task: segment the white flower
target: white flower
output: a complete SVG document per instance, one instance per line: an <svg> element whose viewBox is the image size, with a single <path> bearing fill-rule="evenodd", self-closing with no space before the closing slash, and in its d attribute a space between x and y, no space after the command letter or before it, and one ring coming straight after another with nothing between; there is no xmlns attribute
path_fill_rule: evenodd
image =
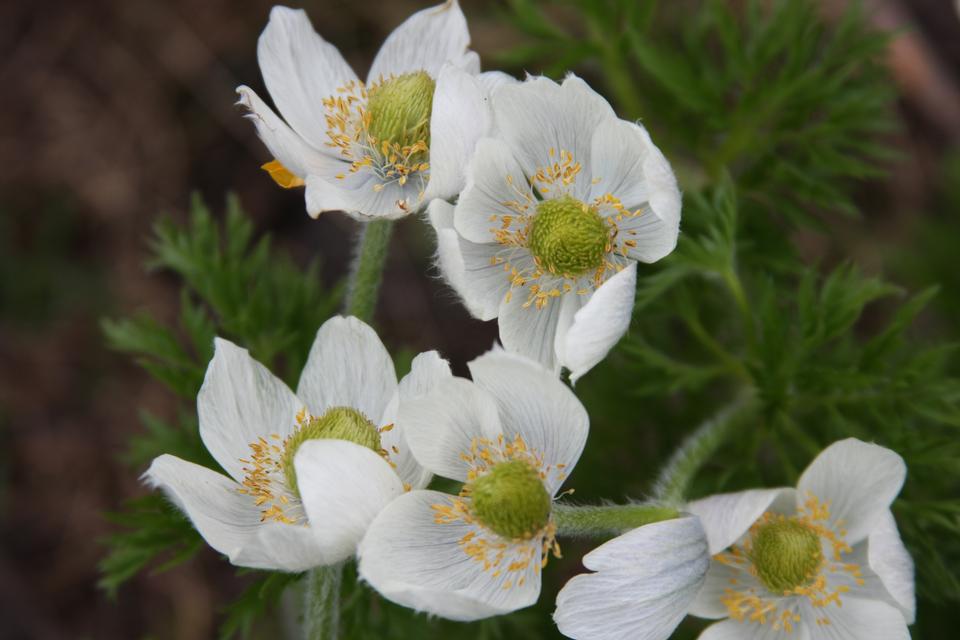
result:
<svg viewBox="0 0 960 640"><path fill-rule="evenodd" d="M690 603L703 583L709 564L706 538L698 519L694 517L682 517L640 527L609 541L584 556L583 565L595 573L581 574L569 580L558 595L554 618L560 631L566 636L580 640L666 640L685 616Z"/></svg>
<svg viewBox="0 0 960 640"><path fill-rule="evenodd" d="M825 449L802 474L796 489L745 492L714 496L691 503L688 510L699 516L707 534L713 559L704 585L690 610L693 615L712 619L729 618L710 627L700 636L701 640L790 637L811 640L908 640L915 613L913 563L899 536L890 506L904 484L906 468L902 458L890 449L848 438Z"/></svg>
<svg viewBox="0 0 960 640"><path fill-rule="evenodd" d="M206 542L239 566L288 571L300 571L340 561L354 554L356 545L379 510L407 489L425 487L431 476L413 459L401 429L393 424L401 400L427 391L450 376L448 364L432 351L415 357L411 373L398 384L391 358L372 328L354 318L335 317L320 327L295 394L242 348L219 338L198 397L199 429L204 444L229 477L170 455L159 456L144 475L145 482L162 489L189 517Z"/></svg>
<svg viewBox="0 0 960 640"><path fill-rule="evenodd" d="M713 496L690 503L687 509L698 517L702 533L695 517L643 527L604 545L585 558L585 564L599 573L574 578L559 594L556 618L561 631L577 640L629 638L640 640L666 640L685 613L709 619L726 619L705 629L699 640L881 640L908 640L915 613L913 563L899 536L890 506L903 485L906 471L902 458L890 450L849 438L825 449L802 474L796 489L754 490ZM704 579L705 541L712 557Z"/></svg>
<svg viewBox="0 0 960 640"><path fill-rule="evenodd" d="M576 397L549 371L529 360L498 350L480 357L469 364L473 382L456 377L440 383L429 393L402 404L399 419L416 458L434 473L466 483L458 496L435 491L411 491L388 505L372 523L358 550L360 575L390 601L462 622L505 613L533 604L540 594L541 571L551 551L557 552L552 506L554 496L581 454L588 431L588 416Z"/></svg>
<svg viewBox="0 0 960 640"><path fill-rule="evenodd" d="M507 349L538 360L550 368L566 366L575 380L600 361L629 327L634 297L637 261L654 262L671 252L677 243L680 215L680 195L670 166L642 126L618 119L607 102L572 74L560 85L544 77L500 86L490 94L493 117L492 137L480 138L467 171L467 183L455 209L442 202L431 203L430 217L438 233L439 265L474 317L486 320L498 318L501 341Z"/></svg>
<svg viewBox="0 0 960 640"><path fill-rule="evenodd" d="M463 169L476 140L490 123L486 95L489 88L505 80L503 74L486 74L479 79L479 57L469 49L469 36L465 18L455 0L414 13L387 38L373 62L366 83L360 81L335 47L316 33L304 11L275 6L258 45L258 59L266 85L283 120L247 86L237 88L241 104L246 107L260 137L276 159L263 166L282 187L306 186L306 209L314 217L327 210L344 210L359 219L400 217L414 211L434 197L452 198L463 185Z"/></svg>

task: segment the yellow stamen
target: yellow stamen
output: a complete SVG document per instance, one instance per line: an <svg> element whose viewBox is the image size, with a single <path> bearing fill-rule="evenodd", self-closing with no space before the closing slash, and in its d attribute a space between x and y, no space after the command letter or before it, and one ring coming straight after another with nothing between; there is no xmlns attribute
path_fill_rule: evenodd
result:
<svg viewBox="0 0 960 640"><path fill-rule="evenodd" d="M279 160L275 159L260 166L264 169L276 183L283 188L288 189L304 186L305 182L286 168Z"/></svg>

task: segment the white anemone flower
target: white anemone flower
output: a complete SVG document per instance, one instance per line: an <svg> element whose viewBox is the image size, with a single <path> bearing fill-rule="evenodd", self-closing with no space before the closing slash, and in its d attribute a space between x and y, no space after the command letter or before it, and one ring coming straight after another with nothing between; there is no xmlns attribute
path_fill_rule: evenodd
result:
<svg viewBox="0 0 960 640"><path fill-rule="evenodd" d="M574 579L561 591L555 616L562 632L579 640L629 638L640 640L666 640L685 613L709 619L722 619L702 632L699 640L908 640L915 615L913 563L901 540L890 507L905 481L906 467L899 455L883 447L849 438L825 448L803 473L796 489L753 490L713 496L690 503L686 508L698 517L712 558L705 576L693 568L697 561L684 552L672 558L657 557L669 546L683 543L660 538L654 524L631 532L592 553L608 547L593 564L598 573ZM693 550L698 541L692 524L688 526L690 545L682 548Z"/></svg>
<svg viewBox="0 0 960 640"><path fill-rule="evenodd" d="M588 416L578 400L550 371L522 357L499 350L487 353L469 364L473 382L460 378L447 379L427 393L401 405L398 423L404 429L414 455L429 471L465 483L458 496L436 491L412 491L391 502L372 523L358 550L360 576L387 598L405 606L455 620L468 621L509 612L535 603L540 593L542 568L551 552L558 554L552 505L556 493L581 454L588 432Z"/></svg>
<svg viewBox="0 0 960 640"><path fill-rule="evenodd" d="M239 102L247 109L260 137L276 159L262 166L285 188L304 186L307 211L314 217L328 210L343 210L360 220L400 217L417 210L433 197L451 198L462 188L463 168L477 138L490 124L486 96L488 89L507 77L500 73L479 76L479 56L468 49L470 39L464 14L455 0L415 13L389 35L375 58L365 82L360 80L335 47L316 33L304 11L274 6L258 44L258 59L264 81L283 120L247 86L238 86Z"/></svg>
<svg viewBox="0 0 960 640"><path fill-rule="evenodd" d="M657 262L673 250L678 239L681 201L672 168L641 125L618 119L607 101L572 74L561 85L542 77L496 87L490 95L493 123L490 136L479 139L467 172L467 182L455 209L442 202L431 203L430 216L438 235L438 261L443 274L474 316L483 320L498 318L503 347L544 363L548 368L568 367L574 381L603 359L630 325L639 262Z"/></svg>
<svg viewBox="0 0 960 640"><path fill-rule="evenodd" d="M338 562L352 556L367 526L384 506L407 490L425 487L431 477L412 456L401 429L394 422L401 401L427 391L450 375L448 364L432 351L415 357L411 373L398 384L392 360L373 329L355 318L335 317L320 327L295 393L241 348L224 339L216 339L215 353L198 396L199 429L203 443L228 476L170 455L159 456L144 475L144 481L163 490L187 515L208 544L238 566L295 572Z"/></svg>
<svg viewBox="0 0 960 640"><path fill-rule="evenodd" d="M578 640L666 640L685 616L689 606L703 583L709 564L706 535L697 517L686 516L640 527L605 543L583 557L583 565L594 573L581 574L571 579L558 594L554 619L562 634Z"/></svg>

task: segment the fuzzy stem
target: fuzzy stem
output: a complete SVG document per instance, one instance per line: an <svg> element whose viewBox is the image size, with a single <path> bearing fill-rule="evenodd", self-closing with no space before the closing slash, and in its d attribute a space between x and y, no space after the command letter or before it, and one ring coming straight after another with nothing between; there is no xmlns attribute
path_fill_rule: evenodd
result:
<svg viewBox="0 0 960 640"><path fill-rule="evenodd" d="M364 224L357 240L355 255L350 272L347 297L345 307L345 313L356 317L365 322L370 322L374 313L393 226L393 222L389 220L376 220Z"/></svg>
<svg viewBox="0 0 960 640"><path fill-rule="evenodd" d="M554 505L553 512L558 535L568 537L605 538L618 535L644 525L678 517L679 513L676 509L656 504L639 504L592 506L576 506L559 503Z"/></svg>
<svg viewBox="0 0 960 640"><path fill-rule="evenodd" d="M725 440L736 420L752 406L752 392L746 391L703 423L690 435L674 453L661 472L654 491L661 504L677 506L682 505L691 482L700 468Z"/></svg>
<svg viewBox="0 0 960 640"><path fill-rule="evenodd" d="M343 562L331 566L319 567L307 573L307 587L305 591L304 614L304 640L336 640L339 636L340 596L343 568Z"/></svg>

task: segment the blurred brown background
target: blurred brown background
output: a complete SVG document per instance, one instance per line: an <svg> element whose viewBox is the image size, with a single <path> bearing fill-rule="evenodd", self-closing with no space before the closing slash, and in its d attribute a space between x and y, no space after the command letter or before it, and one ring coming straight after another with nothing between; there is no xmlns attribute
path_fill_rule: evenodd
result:
<svg viewBox="0 0 960 640"><path fill-rule="evenodd" d="M269 157L234 105L234 86L248 82L265 96L255 58L256 40L272 4L267 1L110 0L33 2L8 0L0 6L0 375L0 617L1 638L133 638L159 628L168 638L209 638L215 634L218 608L239 590L230 570L210 551L168 573L134 579L112 603L96 590L99 538L111 529L102 514L142 491L133 472L116 460L130 433L139 429L138 408L169 414L169 394L121 356L105 351L97 320L147 308L163 319L175 315L178 284L165 275L144 272L145 240L159 211L183 219L190 192L198 189L217 210L227 190L235 190L259 228L302 260L319 251L326 281L335 282L345 271L354 226L344 215L328 214L315 223L304 215L301 192L279 190L258 167ZM953 0L868 1L877 25L900 30L888 57L900 91L901 130L891 142L902 151L886 180L862 187L867 219L844 227L850 250L864 265L883 264L883 247L907 241L935 191L941 157L960 142L960 26ZM492 342L495 329L470 320L429 271L430 239L419 222L407 221L394 239L379 317L388 345L439 349L459 365ZM395 0L377 3L317 0L305 4L318 31L337 45L362 77L388 31L425 3ZM491 55L518 42L494 2L464 0L475 47L492 67ZM844 2L823 0L824 15L836 16Z"/></svg>

